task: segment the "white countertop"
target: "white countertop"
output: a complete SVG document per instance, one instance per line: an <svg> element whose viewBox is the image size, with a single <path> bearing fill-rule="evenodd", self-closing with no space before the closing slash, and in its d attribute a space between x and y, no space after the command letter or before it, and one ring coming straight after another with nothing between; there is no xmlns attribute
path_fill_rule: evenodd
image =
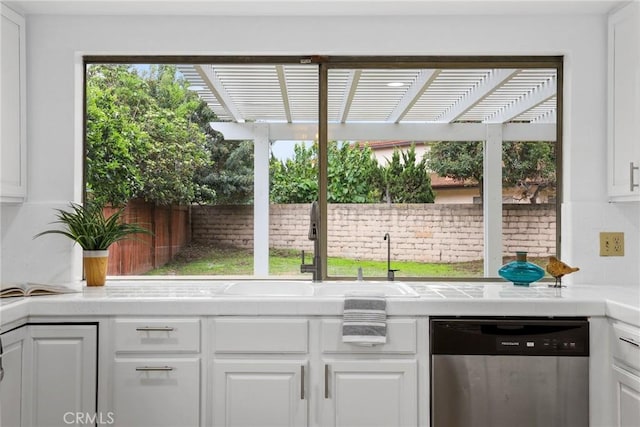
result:
<svg viewBox="0 0 640 427"><path fill-rule="evenodd" d="M81 292L71 294L3 299L0 303L0 323L4 325L26 318L53 317L132 315L136 316L255 315L322 315L337 316L342 314L343 297L299 296L295 297L257 296L229 296L222 292L230 282L188 280L162 281L117 280L99 288L88 288L79 283L72 285ZM417 298L394 297L388 299L387 310L389 316L423 316L446 315L476 316L608 316L640 327L640 292L631 288L577 285L569 285L560 289L548 287L547 283L537 283L527 287L520 287L504 282L405 282L420 294Z"/></svg>

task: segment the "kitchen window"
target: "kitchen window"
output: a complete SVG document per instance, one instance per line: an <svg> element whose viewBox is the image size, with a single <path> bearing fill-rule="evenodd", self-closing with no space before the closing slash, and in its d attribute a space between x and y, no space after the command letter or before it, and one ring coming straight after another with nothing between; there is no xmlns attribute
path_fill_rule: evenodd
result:
<svg viewBox="0 0 640 427"><path fill-rule="evenodd" d="M542 261L559 250L561 181L562 57L190 57L86 57L88 85L95 66L120 64L141 74L172 64L178 86L186 87L190 102L203 101L213 115L208 143L217 150L211 174L200 176L198 191L212 191L205 183L216 182L214 204L192 203L169 209L168 217L181 215L190 221L185 239L192 238L182 259L199 250L211 249L210 255L191 274L233 276L309 278L299 272L301 251L311 260L314 244L308 240L310 202L319 199L322 214L320 242L324 278L355 277L360 268L366 278L384 279L390 267L398 279L496 279L498 268L517 250L528 250L531 259ZM184 246L175 230L163 249L165 254ZM91 138L92 115L87 111L87 138ZM168 276L176 273L170 268L155 270ZM162 255L156 247L154 256Z"/></svg>

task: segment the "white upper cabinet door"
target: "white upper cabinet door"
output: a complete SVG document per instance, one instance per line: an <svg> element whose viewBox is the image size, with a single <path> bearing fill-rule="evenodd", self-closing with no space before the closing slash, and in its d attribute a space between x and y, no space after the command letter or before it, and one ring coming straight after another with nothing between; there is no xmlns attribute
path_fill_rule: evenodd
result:
<svg viewBox="0 0 640 427"><path fill-rule="evenodd" d="M0 113L0 202L22 202L26 196L26 119L25 23L24 18L5 6L0 4L1 17L2 21L0 25L1 55L1 65L0 69L1 83L0 90L1 97Z"/></svg>
<svg viewBox="0 0 640 427"><path fill-rule="evenodd" d="M307 360L293 361L250 359L243 360L216 360L213 364L213 418L215 427L303 427L307 425L307 377Z"/></svg>
<svg viewBox="0 0 640 427"><path fill-rule="evenodd" d="M627 6L613 14L609 18L608 71L609 90L608 127L608 178L609 196L611 201L640 201L640 119L640 49L640 3L633 2Z"/></svg>
<svg viewBox="0 0 640 427"><path fill-rule="evenodd" d="M322 419L320 423L323 427L385 427L392 426L401 427L418 426L417 377L417 362L413 360L336 360L326 362L324 376L324 397L322 405Z"/></svg>

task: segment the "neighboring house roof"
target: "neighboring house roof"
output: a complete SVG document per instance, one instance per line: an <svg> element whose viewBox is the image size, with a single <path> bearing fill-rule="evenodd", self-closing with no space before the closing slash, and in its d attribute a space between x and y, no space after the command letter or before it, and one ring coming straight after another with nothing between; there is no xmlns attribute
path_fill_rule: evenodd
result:
<svg viewBox="0 0 640 427"><path fill-rule="evenodd" d="M452 178L439 176L439 175L435 173L430 174L432 188L437 189L453 188L476 187L479 185L468 180L466 182L461 180L457 180Z"/></svg>

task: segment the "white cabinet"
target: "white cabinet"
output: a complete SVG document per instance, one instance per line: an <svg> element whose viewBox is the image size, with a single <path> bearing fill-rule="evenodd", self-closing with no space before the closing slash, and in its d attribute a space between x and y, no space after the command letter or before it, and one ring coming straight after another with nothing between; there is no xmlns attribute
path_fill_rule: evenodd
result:
<svg viewBox="0 0 640 427"><path fill-rule="evenodd" d="M614 398L616 403L615 408L615 427L635 427L640 426L640 377L632 374L614 365L613 368L614 388Z"/></svg>
<svg viewBox="0 0 640 427"><path fill-rule="evenodd" d="M212 398L213 426L240 427L260 426L265 427L290 427L307 425L307 394L306 387L308 364L306 359L294 360L273 360L253 359L216 360L213 365L213 376L214 392Z"/></svg>
<svg viewBox="0 0 640 427"><path fill-rule="evenodd" d="M22 327L3 334L0 337L3 349L1 360L4 374L0 383L0 425L7 427L20 427L22 424L22 399L23 361L25 350L26 327Z"/></svg>
<svg viewBox="0 0 640 427"><path fill-rule="evenodd" d="M325 360L325 391L320 425L328 427L362 427L417 426L417 362L413 360Z"/></svg>
<svg viewBox="0 0 640 427"><path fill-rule="evenodd" d="M638 118L640 114L640 3L632 2L609 17L608 72L608 100L608 182L609 196L612 201L640 201L640 122Z"/></svg>
<svg viewBox="0 0 640 427"><path fill-rule="evenodd" d="M1 17L0 32L1 49L0 90L1 95L0 116L0 202L22 202L26 196L26 127L25 122L26 110L25 37L25 22L23 17L4 5L0 5Z"/></svg>
<svg viewBox="0 0 640 427"><path fill-rule="evenodd" d="M201 355L200 318L116 318L113 323L113 343L115 352L113 362L112 411L115 425L137 427L180 426L185 427L201 425L200 407L202 378Z"/></svg>
<svg viewBox="0 0 640 427"><path fill-rule="evenodd" d="M620 322L613 322L611 330L612 361L611 368L613 384L614 416L615 427L633 427L640 426L640 329Z"/></svg>
<svg viewBox="0 0 640 427"><path fill-rule="evenodd" d="M417 350L417 321L413 319L387 319L387 343L369 347L343 343L341 333L342 319L323 319L320 323L320 337L323 365L323 398L321 402L320 420L319 425L335 427L418 426L418 375Z"/></svg>
<svg viewBox="0 0 640 427"><path fill-rule="evenodd" d="M23 397L24 415L22 426L67 426L76 414L87 414L92 415L96 414L97 342L97 325L62 325L30 325L23 367L24 387Z"/></svg>
<svg viewBox="0 0 640 427"><path fill-rule="evenodd" d="M123 427L199 426L199 411L200 359L193 357L165 358L122 358L115 361L113 380L114 396L114 406L113 417L116 425Z"/></svg>
<svg viewBox="0 0 640 427"><path fill-rule="evenodd" d="M308 339L309 319L295 318L235 317L214 319L212 323L212 338L213 352L211 384L213 392L210 400L212 412L213 425L217 427L245 427L258 426L265 427L306 426L308 421L309 378Z"/></svg>
<svg viewBox="0 0 640 427"><path fill-rule="evenodd" d="M342 318L314 318L222 317L211 320L211 337L213 356L210 379L212 392L210 399L212 424L216 427L283 426L362 427L387 426L418 426L418 390L417 323L416 319L388 319L388 343L369 347L343 343L341 332Z"/></svg>

